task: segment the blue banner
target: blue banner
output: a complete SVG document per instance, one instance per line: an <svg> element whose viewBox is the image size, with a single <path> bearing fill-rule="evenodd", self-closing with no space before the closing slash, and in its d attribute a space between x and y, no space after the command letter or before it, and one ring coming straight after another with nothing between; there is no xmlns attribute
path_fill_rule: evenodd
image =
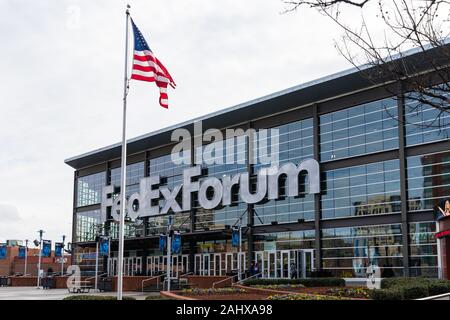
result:
<svg viewBox="0 0 450 320"><path fill-rule="evenodd" d="M102 256L109 256L109 238L105 236L101 236L99 239L99 255Z"/></svg>
<svg viewBox="0 0 450 320"><path fill-rule="evenodd" d="M164 235L160 235L159 242L159 249L160 251L164 251L166 248L166 236Z"/></svg>
<svg viewBox="0 0 450 320"><path fill-rule="evenodd" d="M63 243L55 243L55 257L62 257L63 255L63 247L64 247Z"/></svg>
<svg viewBox="0 0 450 320"><path fill-rule="evenodd" d="M0 259L6 259L7 253L7 247L5 243L4 245L0 245Z"/></svg>
<svg viewBox="0 0 450 320"><path fill-rule="evenodd" d="M181 234L179 233L174 233L173 239L172 242L172 250L173 254L179 254L181 251Z"/></svg>
<svg viewBox="0 0 450 320"><path fill-rule="evenodd" d="M26 247L24 246L19 246L18 258L25 258L26 252Z"/></svg>
<svg viewBox="0 0 450 320"><path fill-rule="evenodd" d="M42 257L50 257L51 255L51 240L42 240Z"/></svg>
<svg viewBox="0 0 450 320"><path fill-rule="evenodd" d="M232 246L234 247L238 247L239 245L239 230L237 229L233 229L232 234Z"/></svg>

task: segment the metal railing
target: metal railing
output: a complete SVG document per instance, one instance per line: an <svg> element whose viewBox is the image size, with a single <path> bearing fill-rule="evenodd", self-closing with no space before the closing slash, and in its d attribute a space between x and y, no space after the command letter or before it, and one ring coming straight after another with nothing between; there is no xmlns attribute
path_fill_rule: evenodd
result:
<svg viewBox="0 0 450 320"><path fill-rule="evenodd" d="M159 287L160 283L160 279L161 277L166 275L167 274L163 274L155 276L142 280L141 287L143 293L144 291L144 283L148 281L152 280L156 278L157 280L157 287Z"/></svg>
<svg viewBox="0 0 450 320"><path fill-rule="evenodd" d="M184 276L186 276L192 274L193 276L194 272L189 272L178 276L178 278L180 278Z"/></svg>
<svg viewBox="0 0 450 320"><path fill-rule="evenodd" d="M262 275L262 272L260 272L244 279L240 280L233 284L238 284L243 283L243 282L252 278L257 277L260 275Z"/></svg>
<svg viewBox="0 0 450 320"><path fill-rule="evenodd" d="M91 281L91 280L96 278L97 277L101 277L105 275L108 275L108 273L101 273L103 274L99 274L99 275L86 278L85 281Z"/></svg>
<svg viewBox="0 0 450 320"><path fill-rule="evenodd" d="M215 288L216 285L223 282L230 280L232 280L234 278L239 276L239 273L237 273L237 274L226 278L219 281L213 283L212 288ZM241 274L245 274L245 272L241 272L240 274L243 275Z"/></svg>

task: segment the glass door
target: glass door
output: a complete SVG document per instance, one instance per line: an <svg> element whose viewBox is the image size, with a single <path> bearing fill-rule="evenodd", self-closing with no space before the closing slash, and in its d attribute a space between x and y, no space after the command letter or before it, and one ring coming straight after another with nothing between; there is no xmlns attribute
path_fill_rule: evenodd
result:
<svg viewBox="0 0 450 320"><path fill-rule="evenodd" d="M230 274L232 272L233 268L233 254L231 253L226 253L225 260L225 266L226 274Z"/></svg>
<svg viewBox="0 0 450 320"><path fill-rule="evenodd" d="M268 251L267 268L267 277L270 278L276 278L277 272L277 252L275 251Z"/></svg>
<svg viewBox="0 0 450 320"><path fill-rule="evenodd" d="M188 273L189 265L189 255L182 255L181 258L181 274L184 274Z"/></svg>
<svg viewBox="0 0 450 320"><path fill-rule="evenodd" d="M197 275L202 275L203 272L201 271L203 270L202 265L202 256L201 254L197 254L195 255L194 266L194 273Z"/></svg>
<svg viewBox="0 0 450 320"><path fill-rule="evenodd" d="M255 273L262 273L263 277L264 277L265 272L264 265L264 252L262 251L257 251L259 252L255 252Z"/></svg>
<svg viewBox="0 0 450 320"><path fill-rule="evenodd" d="M176 278L178 278L178 272L179 270L178 265L179 257L178 255L174 255L173 257L172 255L172 263L171 267L172 271L172 276Z"/></svg>
<svg viewBox="0 0 450 320"><path fill-rule="evenodd" d="M210 254L203 254L203 264L202 262L203 270L202 275L207 276L211 275L210 274Z"/></svg>
<svg viewBox="0 0 450 320"><path fill-rule="evenodd" d="M311 271L315 270L314 269L314 250L312 249L306 249L308 250L303 250L304 252L304 274L305 276L303 277L310 277L311 275Z"/></svg>
<svg viewBox="0 0 450 320"><path fill-rule="evenodd" d="M280 272L280 277L283 278L290 278L291 274L290 252L289 250L282 250L280 253L280 264L279 264L281 269Z"/></svg>
<svg viewBox="0 0 450 320"><path fill-rule="evenodd" d="M213 259L214 257L213 268L213 275L216 276L221 276L222 274L221 261L222 261L220 252L219 254L214 254Z"/></svg>

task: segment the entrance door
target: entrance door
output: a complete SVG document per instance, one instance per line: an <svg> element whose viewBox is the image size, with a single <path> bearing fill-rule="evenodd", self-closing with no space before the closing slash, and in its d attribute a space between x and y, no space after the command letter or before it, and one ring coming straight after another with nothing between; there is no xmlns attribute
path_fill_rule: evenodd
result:
<svg viewBox="0 0 450 320"><path fill-rule="evenodd" d="M181 258L181 275L188 273L189 265L189 255L182 255Z"/></svg>
<svg viewBox="0 0 450 320"><path fill-rule="evenodd" d="M314 250L312 249L307 249L303 250L299 250L298 253L297 257L298 275L299 276L303 278L306 278L311 276L311 271L315 270L314 269Z"/></svg>
<svg viewBox="0 0 450 320"><path fill-rule="evenodd" d="M268 251L267 262L267 277L270 278L276 278L277 268L277 255L276 251Z"/></svg>
<svg viewBox="0 0 450 320"><path fill-rule="evenodd" d="M173 277L178 278L178 274L179 268L178 264L179 262L179 256L177 255L173 256L172 257L172 266L171 264L172 275Z"/></svg>
<svg viewBox="0 0 450 320"><path fill-rule="evenodd" d="M315 270L314 269L314 250L312 249L308 249L306 250L302 250L303 254L303 260L302 277L306 278L311 276L311 271Z"/></svg>
<svg viewBox="0 0 450 320"><path fill-rule="evenodd" d="M233 254L231 253L226 253L225 258L225 266L226 274L230 274L232 272L233 268Z"/></svg>
<svg viewBox="0 0 450 320"><path fill-rule="evenodd" d="M109 276L115 276L117 273L117 258L109 258L108 271Z"/></svg>
<svg viewBox="0 0 450 320"><path fill-rule="evenodd" d="M201 271L203 270L202 265L202 255L200 254L195 254L194 267L194 271L195 275L202 275L203 272Z"/></svg>
<svg viewBox="0 0 450 320"><path fill-rule="evenodd" d="M280 261L279 265L281 270L280 271L280 277L283 278L290 278L291 274L291 270L290 251L288 250L282 250L280 253Z"/></svg>
<svg viewBox="0 0 450 320"><path fill-rule="evenodd" d="M211 264L210 258L210 254L203 254L202 271L203 271L201 275L208 276L210 275L210 262Z"/></svg>
<svg viewBox="0 0 450 320"><path fill-rule="evenodd" d="M257 251L259 252L255 252L255 267L257 266L258 268L257 273L262 273L262 276L265 277L264 274L265 274L264 263L264 251Z"/></svg>
<svg viewBox="0 0 450 320"><path fill-rule="evenodd" d="M222 274L222 262L221 255L220 253L218 254L214 254L213 257L214 261L213 262L213 275L216 276L221 276Z"/></svg>

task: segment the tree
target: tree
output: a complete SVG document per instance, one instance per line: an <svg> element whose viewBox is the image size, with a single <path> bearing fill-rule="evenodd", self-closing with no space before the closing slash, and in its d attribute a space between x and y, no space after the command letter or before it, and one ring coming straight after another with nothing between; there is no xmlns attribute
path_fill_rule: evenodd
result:
<svg viewBox="0 0 450 320"><path fill-rule="evenodd" d="M375 83L383 79L393 82L400 83L405 91L411 91L406 96L409 103L407 112L419 112L427 108L434 108L434 117L423 123L413 125L440 128L447 136L450 129L450 21L450 1L446 0L301 0L297 1L283 1L287 6L286 12L292 12L305 7L315 9L334 22L343 32L342 37L339 41L335 41L335 46L340 54L367 78ZM406 62L413 49L422 53L420 63Z"/></svg>

